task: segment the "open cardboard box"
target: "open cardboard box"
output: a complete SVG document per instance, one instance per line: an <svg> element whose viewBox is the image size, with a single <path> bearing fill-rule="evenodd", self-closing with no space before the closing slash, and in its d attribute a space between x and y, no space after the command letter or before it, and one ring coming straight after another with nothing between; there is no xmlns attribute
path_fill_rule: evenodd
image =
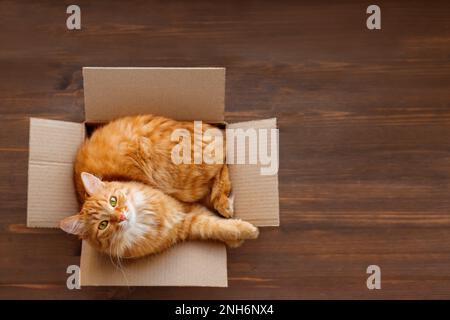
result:
<svg viewBox="0 0 450 320"><path fill-rule="evenodd" d="M31 118L30 123L27 223L27 227L57 228L60 220L79 211L73 181L73 164L77 150L87 134L87 125L107 122L115 118L127 115L152 113L180 120L200 120L211 123L224 123L225 68L83 68L84 81L85 123L79 123ZM87 242L83 242L81 256L81 286L117 285L140 286L227 286L227 260L225 247L222 243L206 242L189 242L181 243L158 255L123 262L123 270L116 269L108 257L93 250ZM230 165L230 173L235 199L235 216L261 226L279 226L278 175L260 175L260 165L237 165ZM276 119L227 124L231 128L276 128Z"/></svg>

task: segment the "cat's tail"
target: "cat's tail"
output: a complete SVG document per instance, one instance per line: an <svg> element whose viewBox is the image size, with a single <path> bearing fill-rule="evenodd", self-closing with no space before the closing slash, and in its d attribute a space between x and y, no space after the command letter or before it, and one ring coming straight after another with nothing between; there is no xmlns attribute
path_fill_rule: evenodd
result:
<svg viewBox="0 0 450 320"><path fill-rule="evenodd" d="M186 215L182 225L181 226L179 235L182 240L216 240L224 242L231 247L236 247L242 244L244 240L257 238L259 234L259 229L250 223L237 219L226 219L219 217L211 212L203 206L197 205Z"/></svg>

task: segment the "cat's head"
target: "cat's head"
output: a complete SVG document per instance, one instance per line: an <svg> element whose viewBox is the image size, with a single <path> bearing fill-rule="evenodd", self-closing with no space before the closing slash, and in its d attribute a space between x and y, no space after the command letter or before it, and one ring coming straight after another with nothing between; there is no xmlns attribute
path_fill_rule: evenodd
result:
<svg viewBox="0 0 450 320"><path fill-rule="evenodd" d="M83 172L80 176L88 196L79 213L64 219L60 222L60 228L68 233L78 235L80 238L88 240L91 244L99 250L114 256L121 256L125 250L129 249L141 239L151 224L146 217L140 217L136 209L143 204L139 203L142 197L132 184L124 182L105 182L91 174Z"/></svg>

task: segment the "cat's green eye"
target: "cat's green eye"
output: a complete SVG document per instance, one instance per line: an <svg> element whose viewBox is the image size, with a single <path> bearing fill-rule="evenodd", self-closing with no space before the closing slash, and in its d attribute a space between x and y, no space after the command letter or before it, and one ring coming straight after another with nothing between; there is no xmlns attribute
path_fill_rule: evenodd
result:
<svg viewBox="0 0 450 320"><path fill-rule="evenodd" d="M115 207L117 204L117 197L113 196L111 196L109 200L110 205L113 207Z"/></svg>
<svg viewBox="0 0 450 320"><path fill-rule="evenodd" d="M104 230L108 225L110 223L106 220L104 220L100 222L98 226L99 231L100 230Z"/></svg>

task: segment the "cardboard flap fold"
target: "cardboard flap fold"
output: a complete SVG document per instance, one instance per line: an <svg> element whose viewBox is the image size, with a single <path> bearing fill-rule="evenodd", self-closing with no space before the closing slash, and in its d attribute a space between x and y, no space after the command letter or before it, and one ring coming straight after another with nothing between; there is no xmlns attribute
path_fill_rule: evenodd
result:
<svg viewBox="0 0 450 320"><path fill-rule="evenodd" d="M83 124L61 121L30 118L29 162L28 181L27 227L57 227L61 219L78 211L78 207L73 182L73 164L77 149L84 138L85 133Z"/></svg>
<svg viewBox="0 0 450 320"><path fill-rule="evenodd" d="M279 226L279 206L278 183L278 166L275 174L269 175L264 175L260 173L263 166L260 162L257 153L256 157L258 160L256 164L229 164L230 177L235 198L234 203L236 217L253 223L258 226ZM230 124L226 128L233 129L241 129L245 132L249 129L255 129L257 140L254 152L260 152L259 147L259 129L269 129L260 132L265 134L268 142L267 145L270 146L271 142L269 131L271 129L276 129L276 118ZM227 150L227 161L233 160L236 163L236 153L246 151L247 157L252 148L249 148L249 139L245 139L245 144L240 145L236 143L235 145L234 158L230 153L231 150ZM278 131L276 137L277 163L278 164ZM266 149L261 151L267 152Z"/></svg>
<svg viewBox="0 0 450 320"><path fill-rule="evenodd" d="M225 69L221 68L97 68L83 67L85 107L85 118L87 122L99 122L108 121L123 116L142 114L152 114L164 116L178 120L201 120L211 122L220 122L224 120Z"/></svg>
<svg viewBox="0 0 450 320"><path fill-rule="evenodd" d="M128 260L122 260L120 269L112 264L110 258L95 251L87 242L83 242L81 261L81 286L125 286L204 286L227 287L227 273L226 250L224 244L209 242L191 242L180 243L158 255L150 256L138 259Z"/></svg>

